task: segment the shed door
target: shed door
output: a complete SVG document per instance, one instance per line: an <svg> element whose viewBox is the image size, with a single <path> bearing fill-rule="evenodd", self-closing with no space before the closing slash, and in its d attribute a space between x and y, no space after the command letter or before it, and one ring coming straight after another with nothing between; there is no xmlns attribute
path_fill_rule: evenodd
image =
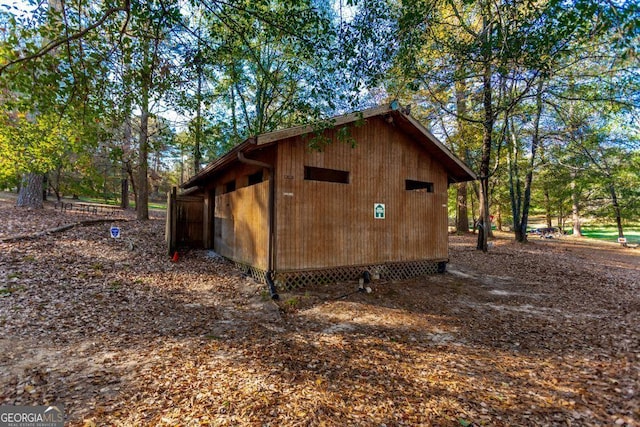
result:
<svg viewBox="0 0 640 427"><path fill-rule="evenodd" d="M204 248L203 231L204 209L204 197L198 196L183 196L170 194L168 202L168 208L166 236L168 245L169 253L183 247L196 248Z"/></svg>
<svg viewBox="0 0 640 427"><path fill-rule="evenodd" d="M177 201L177 240L178 246L184 246L192 248L201 248L204 246L203 237L203 217L204 201L202 197L178 196Z"/></svg>

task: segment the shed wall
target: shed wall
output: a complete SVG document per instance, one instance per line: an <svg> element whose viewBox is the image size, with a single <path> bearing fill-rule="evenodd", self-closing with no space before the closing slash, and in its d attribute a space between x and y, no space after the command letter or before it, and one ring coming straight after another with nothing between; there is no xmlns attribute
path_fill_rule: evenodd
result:
<svg viewBox="0 0 640 427"><path fill-rule="evenodd" d="M336 131L327 131L327 136L333 141L321 152L308 150L308 141L301 137L292 138L279 144L277 154L276 227L277 233L276 270L290 271L420 260L446 260L448 256L447 237L447 174L443 167L432 159L418 144L379 117L366 119L366 125L351 127L351 134L357 146L337 140ZM349 184L304 180L304 166L309 166L349 171ZM406 179L433 183L433 192L405 189ZM377 202L386 205L386 219L374 219L374 206Z"/></svg>
<svg viewBox="0 0 640 427"><path fill-rule="evenodd" d="M239 188L234 191L216 195L214 206L214 250L221 255L237 262L251 265L264 270L268 269L268 228L267 223L269 192L269 184L267 180L258 184Z"/></svg>

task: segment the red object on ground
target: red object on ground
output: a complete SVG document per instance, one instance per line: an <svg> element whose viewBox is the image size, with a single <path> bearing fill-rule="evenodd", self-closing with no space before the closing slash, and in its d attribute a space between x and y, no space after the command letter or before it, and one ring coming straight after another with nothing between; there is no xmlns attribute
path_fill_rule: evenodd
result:
<svg viewBox="0 0 640 427"><path fill-rule="evenodd" d="M179 256L178 251L175 251L171 260L173 262L178 262L179 258Z"/></svg>

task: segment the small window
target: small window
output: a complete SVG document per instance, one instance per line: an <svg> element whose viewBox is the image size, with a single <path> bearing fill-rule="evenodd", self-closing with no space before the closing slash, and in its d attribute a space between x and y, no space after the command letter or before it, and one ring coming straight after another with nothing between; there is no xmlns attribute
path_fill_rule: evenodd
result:
<svg viewBox="0 0 640 427"><path fill-rule="evenodd" d="M236 184L235 180L233 180L228 182L224 185L225 191L223 192L228 193L236 190Z"/></svg>
<svg viewBox="0 0 640 427"><path fill-rule="evenodd" d="M248 184L249 186L253 185L258 184L264 181L263 171L261 170L257 172L248 176Z"/></svg>
<svg viewBox="0 0 640 427"><path fill-rule="evenodd" d="M322 168L315 167L305 166L304 173L304 180L320 181L340 183L347 184L349 183L350 173L351 172L338 170Z"/></svg>
<svg viewBox="0 0 640 427"><path fill-rule="evenodd" d="M434 188L433 183L413 180L405 180L405 189L409 191L420 190L431 193L434 192Z"/></svg>

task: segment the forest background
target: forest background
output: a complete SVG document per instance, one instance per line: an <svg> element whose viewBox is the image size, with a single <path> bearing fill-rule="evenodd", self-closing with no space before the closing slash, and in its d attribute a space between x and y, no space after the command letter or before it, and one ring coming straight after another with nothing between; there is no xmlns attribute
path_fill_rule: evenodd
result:
<svg viewBox="0 0 640 427"><path fill-rule="evenodd" d="M132 193L138 219L149 219L149 200L163 200L170 187L182 183L203 166L249 136L308 122L327 127L332 116L398 100L480 176L477 182L456 184L450 188L450 216L458 231L479 230L477 248L487 251L490 224L513 231L516 240L525 241L530 215L540 215L549 226L559 226L579 235L585 218L616 225L618 237L624 237L624 227L636 226L640 213L640 6L635 1L423 0L251 0L180 0L34 1L0 4L0 187L19 191L18 206L41 208L44 193L51 197L90 196L127 206Z"/></svg>

